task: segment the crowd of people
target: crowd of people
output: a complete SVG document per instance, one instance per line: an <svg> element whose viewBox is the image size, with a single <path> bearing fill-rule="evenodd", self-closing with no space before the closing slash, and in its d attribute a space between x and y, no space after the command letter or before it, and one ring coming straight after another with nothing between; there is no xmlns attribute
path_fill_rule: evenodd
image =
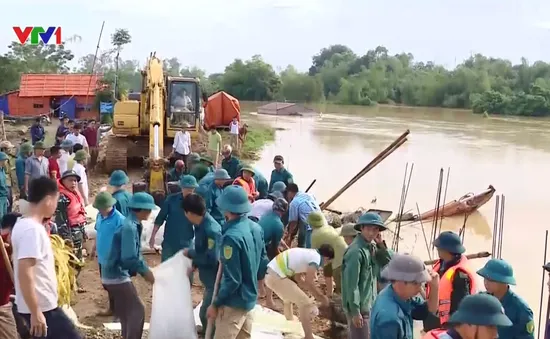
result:
<svg viewBox="0 0 550 339"><path fill-rule="evenodd" d="M516 284L512 267L503 259L491 259L477 272L472 270L460 238L455 232L443 231L434 243L440 257L431 270L416 256L391 252L382 236L388 229L378 213L366 212L355 222L336 229L329 225L314 196L299 189L281 155L275 156L269 180L256 169L234 155L231 145L218 146L218 151L201 156L185 148L185 159L178 159L166 174L166 182L178 182L179 190L159 200L145 192L132 193L128 190L129 178L125 171L115 170L109 177L109 188L95 195L93 206L97 209L95 254L100 268L101 282L109 297L109 308L100 313L105 316L113 316L120 321L123 339L142 339L146 310L131 279L138 274L153 285L156 277L140 251L143 222L149 218L156 205L160 206L149 241L150 247L156 250L155 239L159 230L165 227L160 256L163 262L176 255L184 255L194 263L189 279L197 269L204 291L200 315L203 333L211 320L215 339L251 338L254 306L264 297L266 307L275 308L274 293L282 300L284 316L289 320L294 319L293 305L297 306L305 339L314 339L312 320L324 309L342 309L347 320L349 339L413 339L413 320L423 320L425 338L454 339L534 338L533 312L522 298L509 287ZM15 167L19 192L30 203L25 217L9 212L9 187L6 182L7 153L0 154L0 206L3 212L2 233L13 259L15 287L15 305L9 304L10 288L2 288L0 315L0 337L15 338L27 328L34 337L61 338L81 338L76 329L57 304L57 285L53 255L48 236L53 231L72 244L77 256L82 257L88 199L86 168L92 146L75 124L46 159L42 140L21 145ZM217 295L213 292L219 268L222 272ZM486 293L476 283L476 275L483 277ZM318 275L322 269L325 287L319 286ZM73 160L72 166L60 161L66 155ZM24 161L23 173L17 165L21 156ZM3 278L2 287L9 286L9 278ZM221 161L212 160L220 154ZM145 177L152 184L153 177Z"/></svg>

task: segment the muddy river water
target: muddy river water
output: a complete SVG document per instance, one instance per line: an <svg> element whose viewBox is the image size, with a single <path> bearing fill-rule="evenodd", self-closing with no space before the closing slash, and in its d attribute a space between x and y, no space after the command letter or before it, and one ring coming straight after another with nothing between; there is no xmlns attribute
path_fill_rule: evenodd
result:
<svg viewBox="0 0 550 339"><path fill-rule="evenodd" d="M485 118L462 111L378 107L373 109L350 112L350 108L336 108L328 110L339 114L323 113L321 117L278 117L258 116L257 118L283 130L277 131L275 143L266 147L257 166L267 175L271 172L273 155L282 154L301 189L305 189L314 178L318 180L311 190L319 202L326 200L335 193L382 150L408 128L411 132L408 141L336 200L330 208L347 211L362 207L397 211L401 195L405 165L415 163L405 209L415 211L417 202L422 212L434 208L440 168L451 169L446 201L458 198L469 192L480 192L492 184L496 189L496 194L504 194L506 198L503 238L502 257L513 265L517 283L516 291L527 300L538 319L545 232L549 227L546 218L550 203L547 193L550 186L550 120L507 118ZM465 243L468 253L491 251L495 202L494 198L466 220ZM413 253L425 259L429 258L420 225L402 227L402 240L399 251ZM464 216L444 219L442 229L458 231L464 222ZM477 270L487 259L474 259L473 264ZM429 238L431 221L423 224Z"/></svg>

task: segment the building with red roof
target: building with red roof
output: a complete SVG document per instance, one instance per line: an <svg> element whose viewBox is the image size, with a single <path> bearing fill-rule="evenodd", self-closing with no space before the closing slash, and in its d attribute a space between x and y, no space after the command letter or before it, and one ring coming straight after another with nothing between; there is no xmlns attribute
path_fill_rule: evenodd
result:
<svg viewBox="0 0 550 339"><path fill-rule="evenodd" d="M99 84L97 81L101 79L101 75L81 74L23 74L21 78L19 90L9 92L0 95L0 108L5 115L14 116L38 116L42 114L48 114L53 111L56 116L62 112L72 119L83 119L98 118L98 112L94 108L95 92Z"/></svg>

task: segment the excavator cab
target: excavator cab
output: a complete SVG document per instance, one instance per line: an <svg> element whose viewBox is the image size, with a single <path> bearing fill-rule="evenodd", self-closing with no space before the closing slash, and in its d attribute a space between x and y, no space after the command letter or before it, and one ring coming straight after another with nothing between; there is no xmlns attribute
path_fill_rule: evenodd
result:
<svg viewBox="0 0 550 339"><path fill-rule="evenodd" d="M199 80L195 78L183 77L177 77L167 76L166 80L167 90L166 115L167 127L169 135L183 128L188 130L198 132L200 124L200 93Z"/></svg>

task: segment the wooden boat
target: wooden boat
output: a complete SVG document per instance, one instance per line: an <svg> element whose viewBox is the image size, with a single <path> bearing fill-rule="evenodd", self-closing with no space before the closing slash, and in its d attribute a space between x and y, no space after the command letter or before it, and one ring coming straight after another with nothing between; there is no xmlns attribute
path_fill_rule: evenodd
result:
<svg viewBox="0 0 550 339"><path fill-rule="evenodd" d="M448 217L456 215L471 213L479 208L489 201L493 196L495 192L495 188L491 185L489 185L488 189L477 194L469 193L456 200L454 200L439 207L438 213L438 218ZM402 215L401 221L415 221L433 219L436 213L436 208L418 215L406 214Z"/></svg>

